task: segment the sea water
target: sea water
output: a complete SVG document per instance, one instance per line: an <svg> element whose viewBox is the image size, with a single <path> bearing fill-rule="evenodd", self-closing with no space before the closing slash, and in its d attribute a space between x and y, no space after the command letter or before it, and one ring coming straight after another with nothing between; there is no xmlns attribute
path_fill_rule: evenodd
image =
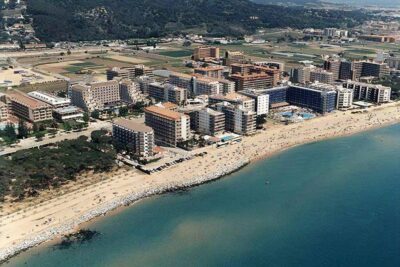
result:
<svg viewBox="0 0 400 267"><path fill-rule="evenodd" d="M5 266L59 267L86 266L308 266L400 266L400 125L388 127L352 136L303 145L250 165L238 172L223 179L182 192L171 193L147 199L114 215L107 216L89 225L90 229L101 233L90 241L64 249L51 245L44 245L24 252L12 259Z"/></svg>

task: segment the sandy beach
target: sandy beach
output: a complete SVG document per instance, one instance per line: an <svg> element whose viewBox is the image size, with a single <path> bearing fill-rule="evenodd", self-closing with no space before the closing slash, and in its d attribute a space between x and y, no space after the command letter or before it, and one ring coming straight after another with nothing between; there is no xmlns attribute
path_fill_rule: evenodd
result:
<svg viewBox="0 0 400 267"><path fill-rule="evenodd" d="M382 106L371 108L365 113L353 114L349 111L343 112L339 111L301 123L288 125L267 125L267 130L261 132L254 136L244 138L241 143L222 148L205 148L194 152L208 151L207 155L200 157L196 157L158 173L147 175L141 173L136 170L127 170L122 168L115 172L103 175L109 178L95 180L67 193L55 196L45 201L14 203L12 212L6 214L8 210L3 210L0 219L0 260L6 259L19 251L36 245L77 229L79 225L118 207L130 204L142 198L183 187L188 187L216 179L240 168L252 161L298 145L335 137L347 135L400 122L400 103L391 103Z"/></svg>

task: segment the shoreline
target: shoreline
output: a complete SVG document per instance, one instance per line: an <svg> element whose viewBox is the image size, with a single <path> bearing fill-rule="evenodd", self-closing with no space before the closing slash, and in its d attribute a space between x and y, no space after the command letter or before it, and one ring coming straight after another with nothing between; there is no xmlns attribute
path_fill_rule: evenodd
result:
<svg viewBox="0 0 400 267"><path fill-rule="evenodd" d="M52 227L43 232L41 232L30 238L21 242L17 245L8 248L4 250L0 251L0 265L20 253L45 242L75 231L80 224L87 223L94 219L116 210L125 206L129 206L134 204L141 200L154 196L187 189L209 183L236 172L250 164L250 160L244 160L237 163L231 167L216 173L212 173L208 176L202 177L196 177L192 180L184 183L169 184L164 187L154 189L146 190L141 193L134 193L117 198L113 201L106 203L100 207L96 207L95 209L88 211L80 217L56 227Z"/></svg>
<svg viewBox="0 0 400 267"><path fill-rule="evenodd" d="M352 114L348 112L341 112L327 115L297 124L274 127L251 137L247 137L238 145L233 145L225 149L214 149L210 155L206 156L203 163L201 158L185 162L176 167L164 171L147 179L138 179L137 183L139 188L121 196L111 195L111 199L96 206L85 210L84 212L65 221L59 219L59 223L45 228L40 231L28 233L28 238L16 238L13 244L0 249L0 263L4 262L23 251L66 234L76 231L79 226L107 213L136 203L140 200L156 195L185 189L211 182L240 170L249 164L272 156L297 146L330 139L343 137L395 124L400 122L399 102L370 109L367 114ZM291 138L291 130L304 133L301 137L295 135ZM197 163L202 170L193 169ZM324 126L326 131L314 126ZM386 118L390 108L391 117ZM31 218L32 220L36 213L32 213ZM331 125L323 123L331 121ZM371 122L371 116L376 120ZM195 172L204 172L199 175ZM157 178L164 178L158 181ZM308 135L310 131L313 135ZM220 159L215 160L215 156ZM174 177L167 177L169 175Z"/></svg>

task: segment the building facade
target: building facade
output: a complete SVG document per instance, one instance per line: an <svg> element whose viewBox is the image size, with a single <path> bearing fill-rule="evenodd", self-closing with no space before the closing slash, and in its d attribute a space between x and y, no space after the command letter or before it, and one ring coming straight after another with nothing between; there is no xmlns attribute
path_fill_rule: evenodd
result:
<svg viewBox="0 0 400 267"><path fill-rule="evenodd" d="M137 157L149 157L154 155L154 133L153 129L145 125L136 123L131 120L123 119L118 119L113 122L113 139L120 145L127 148L130 151Z"/></svg>
<svg viewBox="0 0 400 267"><path fill-rule="evenodd" d="M207 58L217 58L217 60L220 56L220 51L219 47L207 46L201 46L195 48L193 54L193 59L196 61L203 60Z"/></svg>
<svg viewBox="0 0 400 267"><path fill-rule="evenodd" d="M225 114L222 112L217 111L209 108L205 108L198 111L198 118L199 122L198 125L198 130L200 133L214 136L221 133L225 130Z"/></svg>
<svg viewBox="0 0 400 267"><path fill-rule="evenodd" d="M76 106L81 108L86 111L103 110L109 107L112 107L116 105L119 105L121 101L119 85L119 81L113 80L112 81L102 82L96 82L88 84L76 84L71 87L71 100L72 104Z"/></svg>
<svg viewBox="0 0 400 267"><path fill-rule="evenodd" d="M184 114L174 111L158 106L151 106L145 108L145 124L154 129L155 138L156 142L165 145L175 147L181 142L188 140L190 137L190 117Z"/></svg>
<svg viewBox="0 0 400 267"><path fill-rule="evenodd" d="M27 120L31 122L37 122L49 120L53 119L52 113L53 107L46 103L36 99L28 95L18 91L8 94L9 99L12 113L18 117Z"/></svg>
<svg viewBox="0 0 400 267"><path fill-rule="evenodd" d="M391 93L391 89L390 87L382 86L382 85L363 83L349 80L343 83L344 88L352 89L353 91L354 96L354 100L363 100L371 102L378 104L382 103L386 103L390 101Z"/></svg>

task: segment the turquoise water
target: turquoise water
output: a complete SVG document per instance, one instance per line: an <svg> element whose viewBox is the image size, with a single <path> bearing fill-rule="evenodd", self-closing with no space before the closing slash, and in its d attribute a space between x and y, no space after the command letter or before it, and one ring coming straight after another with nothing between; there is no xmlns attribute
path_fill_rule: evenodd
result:
<svg viewBox="0 0 400 267"><path fill-rule="evenodd" d="M109 216L91 225L89 229L98 230L102 234L88 243L61 250L50 246L36 248L23 253L13 259L7 266L227 266L400 266L400 124L354 136L310 144L295 148L263 161L258 162L225 179L198 187L185 192L173 193L148 199L113 216Z"/></svg>

